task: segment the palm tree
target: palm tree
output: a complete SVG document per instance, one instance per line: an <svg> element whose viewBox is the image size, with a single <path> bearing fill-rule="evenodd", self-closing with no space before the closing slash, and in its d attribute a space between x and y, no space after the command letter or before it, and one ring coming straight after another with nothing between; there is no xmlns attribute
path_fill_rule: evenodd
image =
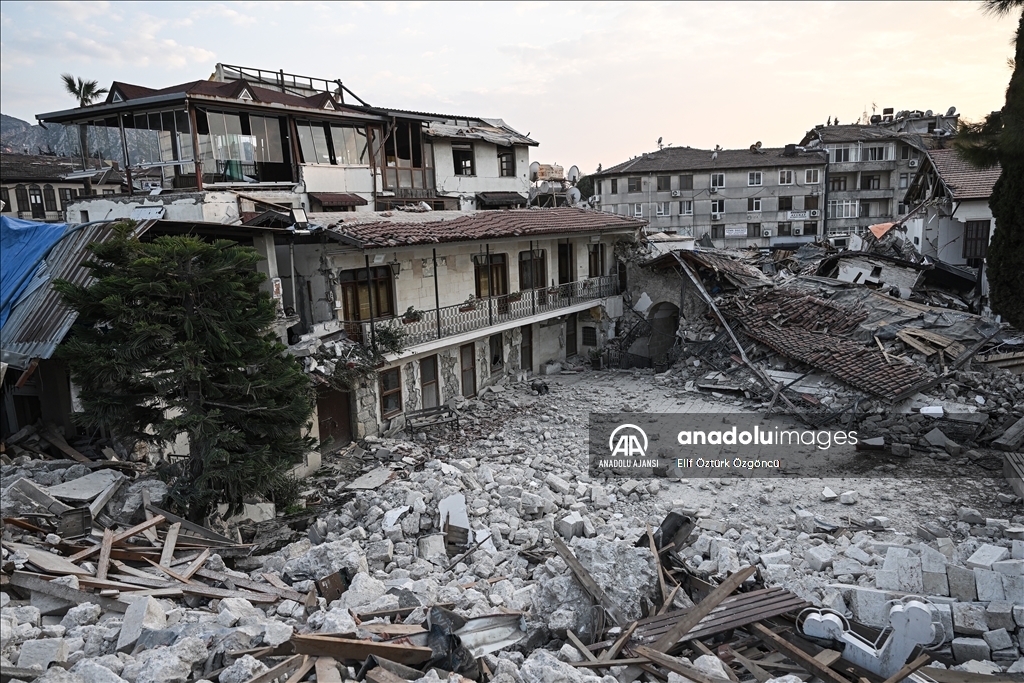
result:
<svg viewBox="0 0 1024 683"><path fill-rule="evenodd" d="M1024 330L1024 244L1024 117L1024 0L986 0L982 11L999 16L1021 11L1015 39L1015 55L1012 61L1013 70L1007 90L1005 104L1000 111L993 112L981 122L973 124L962 122L954 145L962 159L979 168L990 168L998 164L1002 169L988 203L996 224L987 253L987 274L990 290L990 302L992 310L1018 329Z"/></svg>
<svg viewBox="0 0 1024 683"><path fill-rule="evenodd" d="M87 81L78 76L77 80L73 75L64 72L61 76L66 92L70 95L78 99L80 107L85 107L90 105L101 96L108 93L107 89L98 87L98 81L92 80Z"/></svg>

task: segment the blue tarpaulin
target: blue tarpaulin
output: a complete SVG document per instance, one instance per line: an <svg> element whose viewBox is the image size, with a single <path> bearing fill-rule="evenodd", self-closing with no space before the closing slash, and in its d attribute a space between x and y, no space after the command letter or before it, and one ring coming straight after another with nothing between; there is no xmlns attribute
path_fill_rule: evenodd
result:
<svg viewBox="0 0 1024 683"><path fill-rule="evenodd" d="M0 216L0 305L0 330L4 326L14 305L24 293L48 252L65 234L70 227L64 223L43 223Z"/></svg>

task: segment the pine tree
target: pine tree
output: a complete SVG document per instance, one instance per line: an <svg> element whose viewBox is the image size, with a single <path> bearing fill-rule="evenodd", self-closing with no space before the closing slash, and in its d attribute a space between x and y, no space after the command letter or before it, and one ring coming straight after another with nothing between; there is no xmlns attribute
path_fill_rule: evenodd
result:
<svg viewBox="0 0 1024 683"><path fill-rule="evenodd" d="M260 258L255 250L223 239L210 243L191 236L165 236L146 243L133 236L133 222L116 225L116 236L106 243L89 245L92 259L84 264L96 279L86 287L59 280L55 286L79 315L74 334L62 344L61 355L69 364L73 381L79 386L84 411L76 417L86 426L104 428L121 442L168 444L182 434L187 436L190 456L167 470L172 495L194 521L203 519L216 503L228 503L232 513L241 508L244 498L259 493L273 498L289 488L288 469L313 447L314 440L300 436L312 412L312 395L306 375L268 329L276 316L275 302L259 287L265 276L254 269Z"/></svg>

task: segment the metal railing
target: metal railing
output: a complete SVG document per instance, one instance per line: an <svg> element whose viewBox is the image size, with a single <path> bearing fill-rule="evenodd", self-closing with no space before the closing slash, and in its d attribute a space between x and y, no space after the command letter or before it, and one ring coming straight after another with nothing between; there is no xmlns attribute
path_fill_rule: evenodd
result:
<svg viewBox="0 0 1024 683"><path fill-rule="evenodd" d="M619 294L617 276L604 276L540 289L525 290L521 292L477 299L472 302L422 311L418 320L411 321L398 317L380 319L373 321L376 331L387 327L405 333L404 342L406 347L418 345L468 332L565 308L581 303ZM371 340L371 321L343 321L344 328L349 337L365 343Z"/></svg>

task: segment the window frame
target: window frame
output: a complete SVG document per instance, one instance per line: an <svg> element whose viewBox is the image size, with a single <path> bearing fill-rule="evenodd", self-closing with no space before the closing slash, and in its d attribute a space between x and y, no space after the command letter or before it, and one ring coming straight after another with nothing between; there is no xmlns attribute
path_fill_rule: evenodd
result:
<svg viewBox="0 0 1024 683"><path fill-rule="evenodd" d="M503 333L497 333L489 336L488 341L489 357L488 366L492 375L502 370L505 364ZM494 351L497 345L497 353Z"/></svg>
<svg viewBox="0 0 1024 683"><path fill-rule="evenodd" d="M402 388L401 367L397 367L380 371L378 387L379 388L381 413L382 419L387 419L403 412L402 399ZM389 411L387 406L389 399L397 394L397 408ZM386 389L385 383L386 379L392 377L398 378L393 389Z"/></svg>
<svg viewBox="0 0 1024 683"><path fill-rule="evenodd" d="M693 216L693 200L679 200L679 211L681 216Z"/></svg>
<svg viewBox="0 0 1024 683"><path fill-rule="evenodd" d="M595 243L588 243L588 278L602 277L604 275L605 253L605 244L601 242Z"/></svg>
<svg viewBox="0 0 1024 683"><path fill-rule="evenodd" d="M514 148L507 150L499 147L497 154L498 162L499 177L516 177L516 157ZM506 168L506 161L507 159L509 168Z"/></svg>
<svg viewBox="0 0 1024 683"><path fill-rule="evenodd" d="M962 251L962 258L970 260L979 259L985 259L987 256L987 250L991 234L991 219L966 221L964 225L964 241ZM984 238L980 237L982 229L984 232Z"/></svg>
<svg viewBox="0 0 1024 683"><path fill-rule="evenodd" d="M720 189L725 187L724 181L725 175L724 173L716 173L710 173L710 188Z"/></svg>
<svg viewBox="0 0 1024 683"><path fill-rule="evenodd" d="M762 210L762 197L748 197L747 205L747 212L754 213L760 213Z"/></svg>
<svg viewBox="0 0 1024 683"><path fill-rule="evenodd" d="M828 178L828 188L829 192L840 192L847 191L847 175L835 175Z"/></svg>
<svg viewBox="0 0 1024 683"><path fill-rule="evenodd" d="M760 171L748 171L748 187L759 187L763 186L763 173Z"/></svg>
<svg viewBox="0 0 1024 683"><path fill-rule="evenodd" d="M747 225L747 238L761 238L761 228L762 224L759 222L748 222Z"/></svg>
<svg viewBox="0 0 1024 683"><path fill-rule="evenodd" d="M683 174L678 176L679 190L687 190L691 191L694 189L693 182L694 178L693 174Z"/></svg>
<svg viewBox="0 0 1024 683"><path fill-rule="evenodd" d="M342 291L342 314L345 321L357 321L395 317L395 290L393 273L389 266L371 266L368 284L366 268L343 270L338 273L339 285ZM367 292L367 317L362 317L362 307L361 295ZM387 311L382 310L381 301L387 302Z"/></svg>
<svg viewBox="0 0 1024 683"><path fill-rule="evenodd" d="M725 199L712 199L711 202L711 214L725 214ZM717 211L716 209L716 205L720 207Z"/></svg>
<svg viewBox="0 0 1024 683"><path fill-rule="evenodd" d="M779 185L793 185L795 177L793 172L790 168L789 170L779 170Z"/></svg>
<svg viewBox="0 0 1024 683"><path fill-rule="evenodd" d="M638 193L642 192L642 177L635 176L633 177L627 177L627 193Z"/></svg>
<svg viewBox="0 0 1024 683"><path fill-rule="evenodd" d="M632 203L632 217L643 218L643 203Z"/></svg>
<svg viewBox="0 0 1024 683"><path fill-rule="evenodd" d="M803 224L803 235L818 235L818 221L805 221Z"/></svg>
<svg viewBox="0 0 1024 683"><path fill-rule="evenodd" d="M663 217L670 216L670 207L671 203L666 201L667 202L655 202L655 215L658 217Z"/></svg>
<svg viewBox="0 0 1024 683"><path fill-rule="evenodd" d="M439 376L439 359L437 353L420 359L419 363L420 369L420 380L423 409L441 406L441 400ZM433 367L433 379L429 380L425 379L424 367ZM428 406L426 398L429 394L434 400L434 405Z"/></svg>
<svg viewBox="0 0 1024 683"><path fill-rule="evenodd" d="M778 197L778 211L793 211L793 196L788 195Z"/></svg>
<svg viewBox="0 0 1024 683"><path fill-rule="evenodd" d="M814 168L805 169L805 178L804 185L813 185L820 184L821 181L820 176L820 169Z"/></svg>
<svg viewBox="0 0 1024 683"><path fill-rule="evenodd" d="M451 142L453 165L453 175L461 177L476 177L475 154L475 148L473 142ZM468 173L464 172L466 168L466 161L469 162Z"/></svg>
<svg viewBox="0 0 1024 683"><path fill-rule="evenodd" d="M657 176L656 184L657 191L662 192L671 191L671 176Z"/></svg>
<svg viewBox="0 0 1024 683"><path fill-rule="evenodd" d="M610 180L610 194L618 194L618 178L614 178Z"/></svg>
<svg viewBox="0 0 1024 683"><path fill-rule="evenodd" d="M792 221L782 221L777 224L777 232L776 234L780 237L785 237L792 236Z"/></svg>

